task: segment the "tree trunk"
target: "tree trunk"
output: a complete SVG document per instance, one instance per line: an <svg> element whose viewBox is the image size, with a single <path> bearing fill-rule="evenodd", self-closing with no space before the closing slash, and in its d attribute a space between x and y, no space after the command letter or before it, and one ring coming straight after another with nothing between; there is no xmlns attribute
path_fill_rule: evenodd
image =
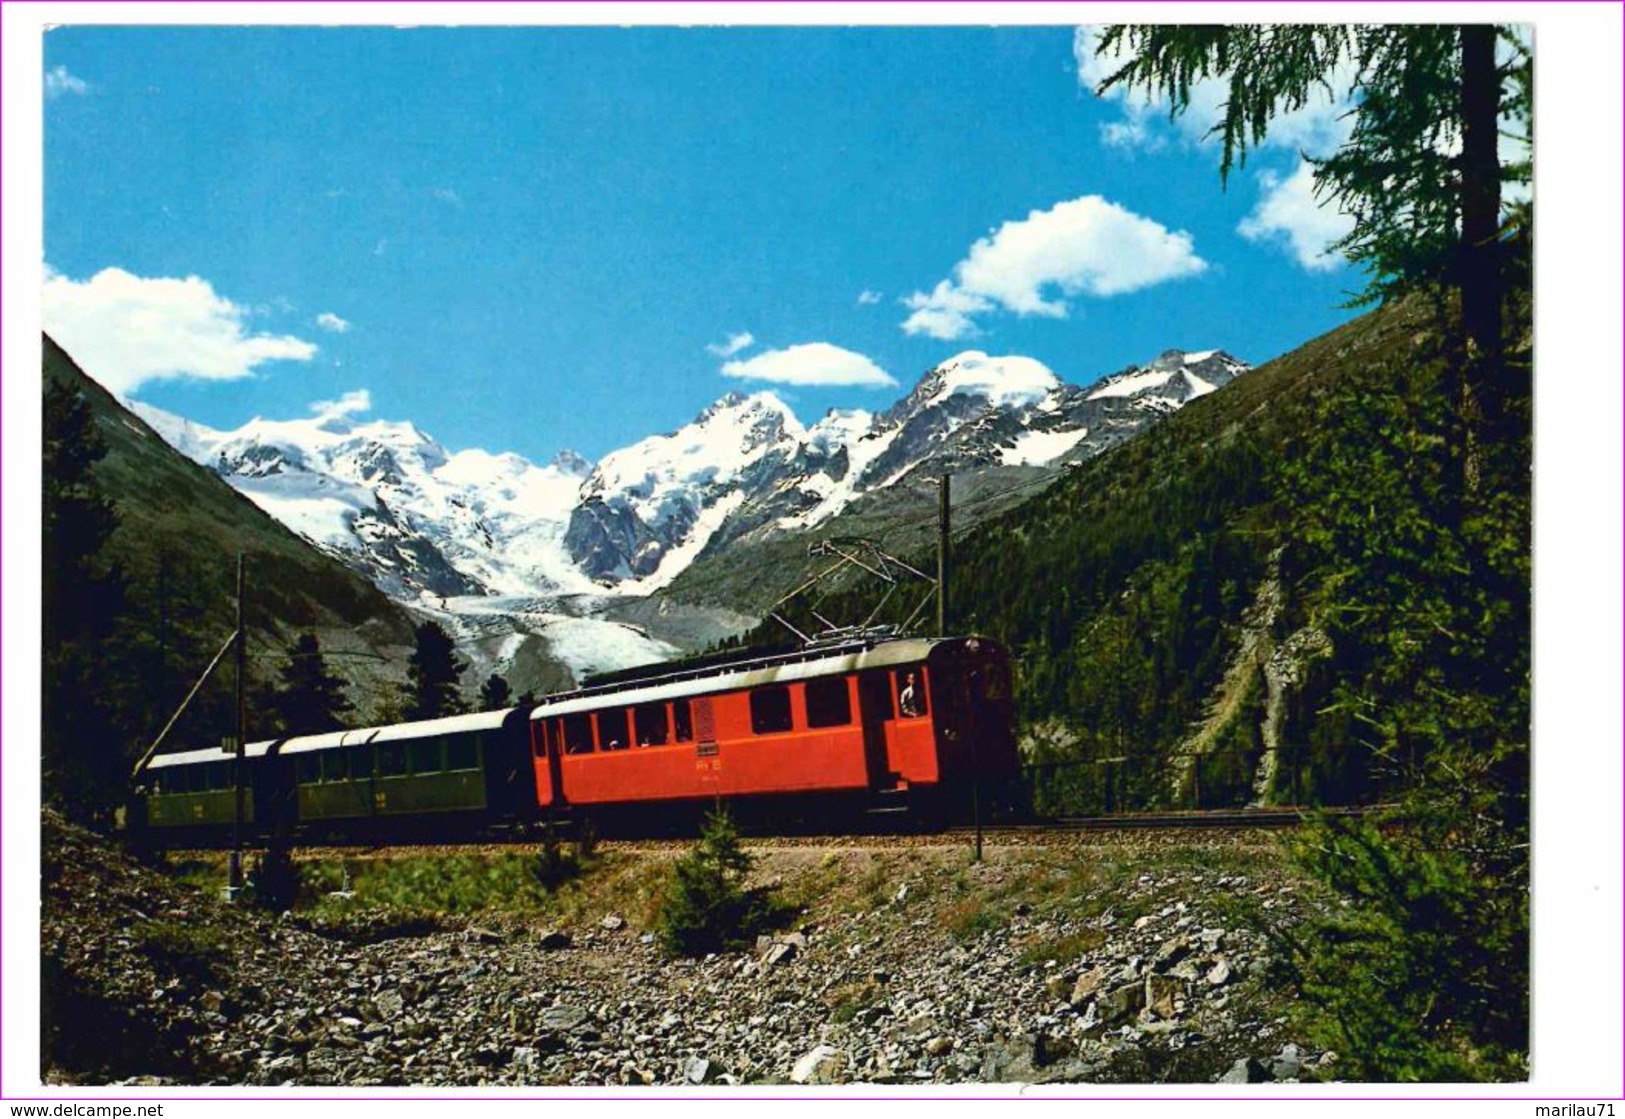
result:
<svg viewBox="0 0 1625 1119"><path fill-rule="evenodd" d="M1502 307L1503 287L1499 241L1500 171L1497 146L1500 84L1495 59L1496 27L1487 24L1462 26L1460 34L1462 67L1461 232L1457 263L1467 355L1463 402L1471 440L1494 439L1504 404L1502 378Z"/></svg>

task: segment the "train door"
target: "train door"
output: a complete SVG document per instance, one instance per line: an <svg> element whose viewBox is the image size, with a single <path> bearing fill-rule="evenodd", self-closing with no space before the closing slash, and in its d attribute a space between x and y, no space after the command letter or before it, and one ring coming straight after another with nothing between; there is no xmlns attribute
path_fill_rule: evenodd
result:
<svg viewBox="0 0 1625 1119"><path fill-rule="evenodd" d="M533 751L536 774L538 801L544 808L565 802L560 758L564 745L561 719L542 719L532 722Z"/></svg>
<svg viewBox="0 0 1625 1119"><path fill-rule="evenodd" d="M695 698L691 706L693 735L695 743L696 780L699 791L706 795L720 795L722 762L716 728L716 715L711 698Z"/></svg>
<svg viewBox="0 0 1625 1119"><path fill-rule="evenodd" d="M859 705L868 782L871 789L888 789L896 787L899 775L891 768L888 757L887 726L894 716L894 711L890 673L882 670L863 673L858 678Z"/></svg>

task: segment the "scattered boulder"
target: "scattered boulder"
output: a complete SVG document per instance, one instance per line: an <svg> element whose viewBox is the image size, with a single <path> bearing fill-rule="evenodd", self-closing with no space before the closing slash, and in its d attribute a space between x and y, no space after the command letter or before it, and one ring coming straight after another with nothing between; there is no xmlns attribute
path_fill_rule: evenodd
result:
<svg viewBox="0 0 1625 1119"><path fill-rule="evenodd" d="M1152 967L1158 969L1166 969L1178 963L1192 952L1191 940L1183 936L1177 936L1162 942L1152 957Z"/></svg>
<svg viewBox="0 0 1625 1119"><path fill-rule="evenodd" d="M688 1060L684 1067L684 1078L686 1082L696 1085L714 1082L722 1075L724 1071L721 1065L711 1059L703 1057L695 1057Z"/></svg>
<svg viewBox="0 0 1625 1119"><path fill-rule="evenodd" d="M785 940L780 940L770 944L759 960L759 964L763 969L774 967L787 962L795 957L798 949L796 944Z"/></svg>
<svg viewBox="0 0 1625 1119"><path fill-rule="evenodd" d="M1219 1078L1218 1083L1237 1084L1264 1083L1270 1079L1270 1071L1259 1060L1249 1057L1237 1060L1226 1073Z"/></svg>
<svg viewBox="0 0 1625 1119"><path fill-rule="evenodd" d="M1271 1077L1277 1081L1297 1079L1302 1071L1305 1063L1305 1054L1297 1045L1288 1043L1272 1059L1270 1066Z"/></svg>
<svg viewBox="0 0 1625 1119"><path fill-rule="evenodd" d="M1152 972L1147 974L1145 981L1144 994L1145 1009L1162 1019L1171 1019L1176 1016L1185 993L1184 984L1175 979Z"/></svg>
<svg viewBox="0 0 1625 1119"><path fill-rule="evenodd" d="M790 1081L799 1084L836 1084L842 1072L845 1056L839 1049L827 1044L821 1044L803 1056L794 1066L790 1074Z"/></svg>
<svg viewBox="0 0 1625 1119"><path fill-rule="evenodd" d="M1093 1000L1108 980L1109 976L1107 968L1102 964L1088 970L1079 975L1071 990L1069 1001L1074 1008L1080 1008Z"/></svg>
<svg viewBox="0 0 1625 1119"><path fill-rule="evenodd" d="M567 1005L557 1005L543 1009L538 1022L541 1029L562 1033L576 1032L591 1022L591 1014L580 1008Z"/></svg>
<svg viewBox="0 0 1625 1119"><path fill-rule="evenodd" d="M1102 1021L1109 1025L1116 1024L1137 1016L1146 1005L1146 989L1143 983L1134 982L1122 985L1095 1001Z"/></svg>

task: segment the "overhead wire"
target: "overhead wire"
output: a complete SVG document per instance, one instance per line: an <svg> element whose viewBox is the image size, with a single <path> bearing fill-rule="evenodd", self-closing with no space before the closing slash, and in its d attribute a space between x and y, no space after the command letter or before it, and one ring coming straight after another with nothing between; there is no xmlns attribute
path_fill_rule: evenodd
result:
<svg viewBox="0 0 1625 1119"><path fill-rule="evenodd" d="M961 503L950 505L950 513L965 513L1024 491L1050 487L1065 477L1067 470L1051 472L989 492L980 494ZM711 575L684 579L678 589L682 592L703 591L708 588L737 583L736 577L728 575ZM884 538L938 523L939 516L936 511L919 517L888 524L884 531Z"/></svg>

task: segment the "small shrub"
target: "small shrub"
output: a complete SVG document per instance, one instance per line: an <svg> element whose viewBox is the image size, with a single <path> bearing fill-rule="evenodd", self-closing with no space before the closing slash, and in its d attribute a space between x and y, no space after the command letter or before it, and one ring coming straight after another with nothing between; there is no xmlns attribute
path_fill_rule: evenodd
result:
<svg viewBox="0 0 1625 1119"><path fill-rule="evenodd" d="M534 877L543 889L550 893L581 874L580 856L574 851L567 851L555 834L549 832L542 842L533 865Z"/></svg>
<svg viewBox="0 0 1625 1119"><path fill-rule="evenodd" d="M1297 846L1298 861L1353 903L1294 931L1301 989L1306 998L1325 1010L1321 1039L1346 1057L1350 1076L1402 1081L1484 1081L1524 1079L1527 1074L1528 895L1519 885L1485 881L1462 853L1400 832L1386 833L1367 821L1324 820L1304 835Z"/></svg>
<svg viewBox="0 0 1625 1119"><path fill-rule="evenodd" d="M832 1022L849 1023L861 1012L884 1001L884 988L871 976L859 982L840 985L832 989L826 996L826 1001L830 1009Z"/></svg>
<svg viewBox="0 0 1625 1119"><path fill-rule="evenodd" d="M1088 928L1079 932L1058 936L1045 936L1032 939L1023 945L1016 960L1020 966L1031 969L1042 968L1045 963L1053 960L1063 965L1078 960L1103 946L1106 940L1106 933L1100 929Z"/></svg>
<svg viewBox="0 0 1625 1119"><path fill-rule="evenodd" d="M294 922L296 926L317 935L355 945L374 944L393 939L421 937L452 928L454 924L441 915L425 911L375 908L348 908L340 910L321 909L297 916Z"/></svg>
<svg viewBox="0 0 1625 1119"><path fill-rule="evenodd" d="M954 902L943 911L940 920L943 927L953 936L960 939L969 939L998 928L1004 923L1003 917L982 898L973 896Z"/></svg>
<svg viewBox="0 0 1625 1119"><path fill-rule="evenodd" d="M745 941L768 923L772 907L765 897L746 890L743 884L753 861L741 847L738 833L725 810L709 815L698 845L674 865L674 875L662 900L658 921L660 938L665 948L674 954L696 956L725 949Z"/></svg>
<svg viewBox="0 0 1625 1119"><path fill-rule="evenodd" d="M150 960L159 971L205 983L214 980L222 970L228 959L225 935L212 925L171 920L145 920L132 925L131 934L135 950Z"/></svg>

